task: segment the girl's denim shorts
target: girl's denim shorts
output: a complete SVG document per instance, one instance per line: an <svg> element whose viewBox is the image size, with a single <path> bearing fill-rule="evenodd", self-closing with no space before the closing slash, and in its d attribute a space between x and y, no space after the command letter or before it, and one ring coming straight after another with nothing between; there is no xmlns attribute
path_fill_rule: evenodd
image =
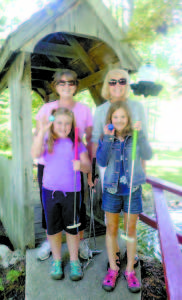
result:
<svg viewBox="0 0 182 300"><path fill-rule="evenodd" d="M104 190L102 200L102 209L107 212L116 213L120 213L122 209L126 214L128 212L129 202L129 195L118 195L107 192L107 190ZM140 185L139 188L135 191L132 193L130 211L133 214L138 214L142 212L143 211L142 206L142 188Z"/></svg>

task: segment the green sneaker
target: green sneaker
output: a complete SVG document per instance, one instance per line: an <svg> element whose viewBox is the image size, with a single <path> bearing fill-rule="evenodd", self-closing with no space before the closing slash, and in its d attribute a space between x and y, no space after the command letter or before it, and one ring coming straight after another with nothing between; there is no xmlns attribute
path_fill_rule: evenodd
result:
<svg viewBox="0 0 182 300"><path fill-rule="evenodd" d="M79 261L78 260L76 261L70 261L70 279L73 281L78 281L82 279L83 277L83 272Z"/></svg>
<svg viewBox="0 0 182 300"><path fill-rule="evenodd" d="M58 260L53 260L51 265L51 269L50 274L52 279L56 280L60 280L63 279L64 275L62 268L62 262Z"/></svg>

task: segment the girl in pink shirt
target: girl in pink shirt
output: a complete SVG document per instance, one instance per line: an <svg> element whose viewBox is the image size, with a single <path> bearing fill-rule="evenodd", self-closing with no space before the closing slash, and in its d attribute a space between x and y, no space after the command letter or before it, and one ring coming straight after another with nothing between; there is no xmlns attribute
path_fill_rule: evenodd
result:
<svg viewBox="0 0 182 300"><path fill-rule="evenodd" d="M50 243L53 256L53 261L51 269L51 277L54 279L62 279L64 276L62 268L61 255L62 230L65 230L70 257L70 280L82 280L83 274L78 258L78 227L69 229L68 227L74 223L74 194L76 191L76 223L79 223L79 211L81 200L81 182L80 171L87 173L90 171L91 165L86 148L81 141L78 145L78 152L79 160L74 159L75 148L74 139L75 121L73 112L65 108L59 108L52 111L53 122L48 122L45 117L39 122L40 126L39 131L33 142L32 151L32 157L35 158L43 156L45 165L43 179L43 186L42 191L43 203L47 227L47 231L48 239ZM76 184L74 182L74 172L77 171Z"/></svg>

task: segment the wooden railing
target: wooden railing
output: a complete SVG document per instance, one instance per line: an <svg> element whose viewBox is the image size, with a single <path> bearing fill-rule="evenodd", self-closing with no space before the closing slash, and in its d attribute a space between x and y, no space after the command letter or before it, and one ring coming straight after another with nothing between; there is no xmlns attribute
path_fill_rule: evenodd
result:
<svg viewBox="0 0 182 300"><path fill-rule="evenodd" d="M147 183L151 184L153 190L156 214L157 221L142 213L140 216L140 220L159 231L160 244L161 248L165 280L167 290L168 300L182 300L182 286L181 282L182 272L182 254L178 242L182 244L182 235L176 233L175 229L170 216L164 194L164 190L168 191L174 194L182 196L182 188L176 185L157 178L151 177L147 177Z"/></svg>

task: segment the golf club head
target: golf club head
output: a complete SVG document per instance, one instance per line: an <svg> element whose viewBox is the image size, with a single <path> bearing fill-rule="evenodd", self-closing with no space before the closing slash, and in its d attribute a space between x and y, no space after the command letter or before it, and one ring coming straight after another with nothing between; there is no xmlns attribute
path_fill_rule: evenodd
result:
<svg viewBox="0 0 182 300"><path fill-rule="evenodd" d="M79 227L81 224L82 223L77 223L79 224L74 224L66 227L69 229L71 229Z"/></svg>
<svg viewBox="0 0 182 300"><path fill-rule="evenodd" d="M104 250L93 249L95 250L90 250L92 251L92 255L96 255L102 253L103 251Z"/></svg>

